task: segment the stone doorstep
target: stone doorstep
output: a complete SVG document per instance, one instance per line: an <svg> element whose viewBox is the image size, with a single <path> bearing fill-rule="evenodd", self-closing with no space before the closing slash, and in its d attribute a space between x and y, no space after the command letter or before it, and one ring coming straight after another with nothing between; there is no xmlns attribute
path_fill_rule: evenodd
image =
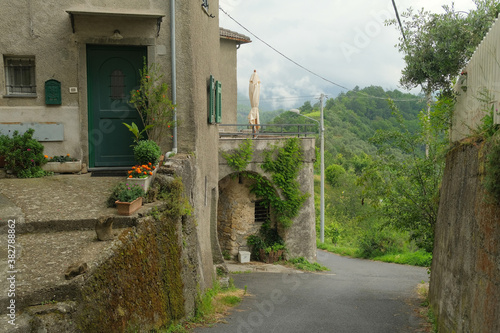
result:
<svg viewBox="0 0 500 333"><path fill-rule="evenodd" d="M16 234L45 233L84 230L94 230L97 222L99 218L87 218L65 219L59 219L35 221L25 221L23 217L20 223L16 223ZM156 207L162 204L154 201L153 203L144 204L140 209L130 216L122 216L117 214L115 209L111 215L108 214L104 216L111 216L113 219L113 228L126 228L136 226L138 218L147 215L155 207ZM7 225L0 225L0 233L3 233ZM12 218L16 215L11 214Z"/></svg>
<svg viewBox="0 0 500 333"><path fill-rule="evenodd" d="M16 259L15 275L16 281L15 300L17 314L21 314L23 309L52 301L56 302L74 300L77 296L84 279L84 275L90 273L101 263L111 256L113 247L119 243L116 236L114 241L97 241L95 231L65 231L63 232L19 235L16 240L16 250L20 257ZM6 256L5 251L0 254L0 290L7 291L9 287ZM70 265L83 262L88 264L88 271L82 275L77 276L70 280L66 280L64 274ZM10 299L7 292L1 292L0 297L0 314L5 317ZM116 234L129 229L114 229Z"/></svg>

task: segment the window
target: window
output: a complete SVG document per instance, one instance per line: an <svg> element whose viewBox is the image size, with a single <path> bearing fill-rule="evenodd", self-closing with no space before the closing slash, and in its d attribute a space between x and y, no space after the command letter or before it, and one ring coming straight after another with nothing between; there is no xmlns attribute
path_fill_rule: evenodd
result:
<svg viewBox="0 0 500 333"><path fill-rule="evenodd" d="M125 83L125 76L121 70L115 70L111 73L110 78L110 86L111 94L110 98L114 100L121 100L125 98L125 94L124 89L126 87L124 81Z"/></svg>
<svg viewBox="0 0 500 333"><path fill-rule="evenodd" d="M255 203L255 214L254 212L255 218L255 222L258 223L263 223L269 220L269 208L267 203L263 200L256 200Z"/></svg>
<svg viewBox="0 0 500 333"><path fill-rule="evenodd" d="M4 59L6 82L7 95L12 95L31 96L36 94L35 67L35 57L5 57Z"/></svg>

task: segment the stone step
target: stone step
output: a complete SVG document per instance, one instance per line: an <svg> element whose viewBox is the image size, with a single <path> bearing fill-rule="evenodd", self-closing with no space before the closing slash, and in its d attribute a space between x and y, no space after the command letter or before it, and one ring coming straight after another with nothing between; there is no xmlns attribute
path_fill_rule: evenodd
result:
<svg viewBox="0 0 500 333"><path fill-rule="evenodd" d="M4 318L9 311L8 307L14 299L16 313L29 306L72 300L75 299L84 280L83 275L79 275L69 280L65 279L65 273L70 265L86 263L89 272L107 258L113 247L114 241L98 241L95 231L85 230L83 231L69 231L46 233L37 233L16 235L14 247L15 251L15 262L9 262L7 247L0 249L0 293L0 313ZM127 229L114 229L113 233L117 234ZM1 244L8 244L2 240Z"/></svg>

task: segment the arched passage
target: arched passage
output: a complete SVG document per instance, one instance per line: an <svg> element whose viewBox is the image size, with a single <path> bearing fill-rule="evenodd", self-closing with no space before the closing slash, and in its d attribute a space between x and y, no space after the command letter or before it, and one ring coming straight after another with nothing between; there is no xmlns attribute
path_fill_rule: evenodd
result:
<svg viewBox="0 0 500 333"><path fill-rule="evenodd" d="M248 250L247 239L249 235L257 235L263 224L268 220L271 222L271 226L275 227L272 211L263 204L261 198L256 197L250 190L252 185L255 184L255 180L244 176L244 174L233 173L225 177L219 181L219 198L217 214L217 229L220 246L222 253L226 256L228 255L232 258L236 258L239 250L244 249Z"/></svg>

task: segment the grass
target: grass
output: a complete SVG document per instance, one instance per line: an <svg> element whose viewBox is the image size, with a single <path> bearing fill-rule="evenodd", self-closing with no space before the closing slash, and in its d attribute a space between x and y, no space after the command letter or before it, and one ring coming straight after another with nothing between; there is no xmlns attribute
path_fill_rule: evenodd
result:
<svg viewBox="0 0 500 333"><path fill-rule="evenodd" d="M292 266L300 270L312 272L321 271L329 271L330 269L318 263L312 263L307 260L303 257L299 257L297 258L292 258L282 264L284 264L288 266Z"/></svg>
<svg viewBox="0 0 500 333"><path fill-rule="evenodd" d="M194 328L201 327L209 327L220 322L224 322L223 318L228 315L229 310L240 303L246 294L246 287L245 290L236 288L230 280L230 287L226 289L222 289L217 282L212 289L207 289L204 294L199 297L196 308L195 315L188 320L182 323L174 323L167 328L158 332L167 333L190 333Z"/></svg>
<svg viewBox="0 0 500 333"><path fill-rule="evenodd" d="M432 254L426 252L422 250L414 251L407 250L399 253L389 253L381 256L369 257L367 259L385 262L417 266L426 267L430 267L432 260ZM334 245L328 240L322 243L317 239L317 246L319 249L345 256L356 258L362 258L360 251L356 246Z"/></svg>
<svg viewBox="0 0 500 333"><path fill-rule="evenodd" d="M374 260L402 264L417 266L426 267L430 267L432 259L432 254L426 252L421 250L414 252L408 252L396 254L389 254L373 258L371 259Z"/></svg>
<svg viewBox="0 0 500 333"><path fill-rule="evenodd" d="M438 333L436 319L432 310L429 303L429 298L428 294L429 290L429 283L421 282L417 287L417 293L421 301L419 314L421 318L423 318L426 322L423 328L425 332Z"/></svg>

